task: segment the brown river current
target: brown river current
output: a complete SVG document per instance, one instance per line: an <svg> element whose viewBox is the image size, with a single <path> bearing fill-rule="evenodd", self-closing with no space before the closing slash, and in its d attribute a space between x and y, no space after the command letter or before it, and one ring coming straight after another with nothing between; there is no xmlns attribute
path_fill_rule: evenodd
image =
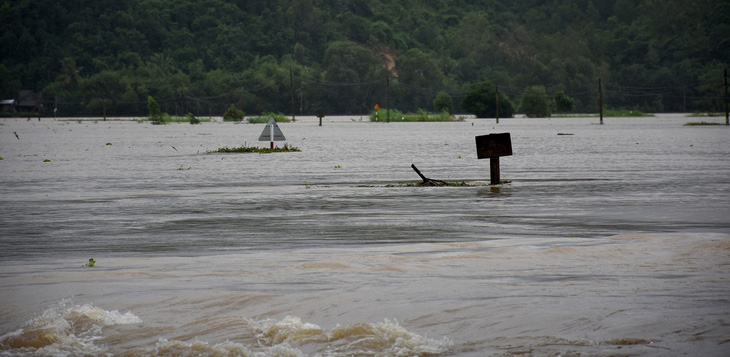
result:
<svg viewBox="0 0 730 357"><path fill-rule="evenodd" d="M730 132L726 126L689 127L682 124L693 120L677 114L645 118L607 118L601 126L594 118L479 120L449 123L370 123L357 117L326 117L322 128L312 116L279 125L288 142L302 152L265 154L206 154L210 149L269 144L256 141L265 125L221 123L151 125L129 121L0 120L0 318L0 356L460 356L730 356ZM514 155L500 159L503 185L489 187L489 160L476 159L474 136L510 132ZM411 187L420 180L410 167L413 162L427 177L471 184L465 187ZM82 266L94 257L95 267Z"/></svg>

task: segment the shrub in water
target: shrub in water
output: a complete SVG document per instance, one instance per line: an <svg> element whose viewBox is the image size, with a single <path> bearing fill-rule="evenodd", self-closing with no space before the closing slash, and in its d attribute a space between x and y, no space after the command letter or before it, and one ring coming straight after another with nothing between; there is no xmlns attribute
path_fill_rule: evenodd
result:
<svg viewBox="0 0 730 357"><path fill-rule="evenodd" d="M223 117L224 121L234 121L239 122L243 119L244 115L244 112L236 107L235 104L231 104L231 105L228 110L224 113Z"/></svg>
<svg viewBox="0 0 730 357"><path fill-rule="evenodd" d="M158 104L152 96L148 96L148 102L149 118L153 123L154 124L164 124L162 113Z"/></svg>

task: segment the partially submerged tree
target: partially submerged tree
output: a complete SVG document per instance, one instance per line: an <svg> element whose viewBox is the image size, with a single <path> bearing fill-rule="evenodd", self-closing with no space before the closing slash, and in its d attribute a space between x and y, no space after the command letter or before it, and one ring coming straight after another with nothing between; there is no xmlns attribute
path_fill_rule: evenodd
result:
<svg viewBox="0 0 730 357"><path fill-rule="evenodd" d="M545 87L540 85L528 86L523 93L520 106L520 110L528 117L550 117L552 110L551 108L552 104L552 99L547 95Z"/></svg>
<svg viewBox="0 0 730 357"><path fill-rule="evenodd" d="M224 113L223 117L224 121L238 121L236 122L243 120L244 114L244 112L236 107L235 104L231 104L231 105L228 110Z"/></svg>
<svg viewBox="0 0 730 357"><path fill-rule="evenodd" d="M497 99L497 89L495 84L490 81L486 81L477 83L471 85L461 103L461 107L466 111L474 114L479 118L492 118L496 117ZM499 95L499 117L512 117L514 113L514 106L507 96L500 92Z"/></svg>
<svg viewBox="0 0 730 357"><path fill-rule="evenodd" d="M155 124L164 124L163 116L158 104L152 96L148 96L148 101L149 119Z"/></svg>
<svg viewBox="0 0 730 357"><path fill-rule="evenodd" d="M567 96L564 91L561 90L556 93L554 97L555 111L558 113L568 113L573 111L575 106L575 102L574 98Z"/></svg>
<svg viewBox="0 0 730 357"><path fill-rule="evenodd" d="M452 115L454 110L453 100L451 96L444 91L440 91L437 95L433 102L434 110L437 112L446 112Z"/></svg>

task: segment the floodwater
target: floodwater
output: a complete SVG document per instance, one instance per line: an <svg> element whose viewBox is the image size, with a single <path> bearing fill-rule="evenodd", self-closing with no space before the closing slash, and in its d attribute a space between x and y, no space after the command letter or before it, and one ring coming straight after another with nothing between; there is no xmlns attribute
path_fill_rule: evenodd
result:
<svg viewBox="0 0 730 357"><path fill-rule="evenodd" d="M278 124L290 144L302 152L263 154L207 154L222 147L269 146L257 140L265 125L221 123L151 125L132 121L0 120L0 316L0 356L8 356L378 356L605 356L730 355L730 128L723 126L683 126L693 119L680 115L659 115L653 118L605 118L602 126L596 118L468 120L452 123L371 123L359 117L326 117L321 128L313 116ZM475 135L510 132L514 155L500 159L502 185L489 186L489 160L476 159ZM471 185L464 187L412 187L421 180L409 165L415 164L426 177ZM93 257L95 267L83 267Z"/></svg>

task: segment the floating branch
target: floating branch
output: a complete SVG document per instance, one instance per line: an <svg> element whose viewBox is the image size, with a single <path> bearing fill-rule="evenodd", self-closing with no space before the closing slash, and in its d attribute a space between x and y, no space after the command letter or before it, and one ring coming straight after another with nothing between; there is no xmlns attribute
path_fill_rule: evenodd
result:
<svg viewBox="0 0 730 357"><path fill-rule="evenodd" d="M450 186L450 184L444 181L431 179L424 176L417 167L413 164L412 163L411 167L421 178L424 181L419 185L422 186Z"/></svg>

